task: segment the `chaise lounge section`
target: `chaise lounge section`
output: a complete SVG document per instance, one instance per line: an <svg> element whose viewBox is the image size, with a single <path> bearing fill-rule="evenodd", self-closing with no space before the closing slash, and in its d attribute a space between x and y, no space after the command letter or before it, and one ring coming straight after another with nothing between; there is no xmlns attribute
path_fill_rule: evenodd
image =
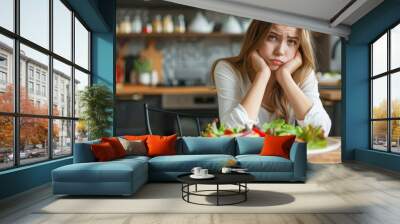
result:
<svg viewBox="0 0 400 224"><path fill-rule="evenodd" d="M80 195L132 195L147 182L176 181L176 177L181 174L190 172L192 168L198 166L206 168L213 172L217 172L231 160L236 160L241 167L246 169L256 177L256 181L263 182L304 182L306 178L306 167L307 163L306 150L306 144L297 142L292 145L290 153L290 159L274 156L259 156L260 151L263 145L264 138L237 137L233 138L226 137L220 138L190 137L182 137L177 140L176 149L177 155L149 157L145 156L128 156L121 159L104 162L96 162L90 146L100 142L96 141L75 144L74 163L66 166L60 167L52 171L53 183L53 194Z"/></svg>

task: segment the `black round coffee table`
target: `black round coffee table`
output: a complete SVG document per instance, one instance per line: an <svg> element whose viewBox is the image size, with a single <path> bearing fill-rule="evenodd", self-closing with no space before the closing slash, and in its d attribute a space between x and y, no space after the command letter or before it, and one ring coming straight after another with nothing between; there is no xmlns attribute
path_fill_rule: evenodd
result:
<svg viewBox="0 0 400 224"><path fill-rule="evenodd" d="M255 178L253 175L246 173L230 173L226 174L218 173L213 174L215 177L211 179L194 179L190 177L191 173L186 174L178 175L177 180L182 183L182 199L189 203L203 205L217 205L217 206L238 204L247 201L247 193L249 190L246 184L255 180ZM190 200L190 196L216 197L216 204L207 204L197 203ZM234 196L241 196L239 200L229 203L220 203L221 197L231 197ZM216 185L216 190L198 190L196 185ZM238 186L238 190L228 190L220 189L220 185L234 185ZM190 191L190 186L195 185L195 191ZM214 192L217 194L206 194L204 193Z"/></svg>

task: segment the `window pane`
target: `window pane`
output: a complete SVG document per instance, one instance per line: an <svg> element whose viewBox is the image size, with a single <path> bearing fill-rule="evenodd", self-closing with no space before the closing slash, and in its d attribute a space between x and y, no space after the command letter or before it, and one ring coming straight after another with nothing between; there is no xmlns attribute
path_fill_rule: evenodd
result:
<svg viewBox="0 0 400 224"><path fill-rule="evenodd" d="M53 155L54 157L58 157L72 154L72 121L70 120L53 120Z"/></svg>
<svg viewBox="0 0 400 224"><path fill-rule="evenodd" d="M400 85L400 72L397 72L399 73L391 74L391 116L400 118L400 89L398 88Z"/></svg>
<svg viewBox="0 0 400 224"><path fill-rule="evenodd" d="M14 88L13 57L13 40L2 35L0 35L0 111L5 112L14 112Z"/></svg>
<svg viewBox="0 0 400 224"><path fill-rule="evenodd" d="M373 149L381 150L383 151L387 151L387 121L373 121L372 124L372 128L373 136L372 134L373 144Z"/></svg>
<svg viewBox="0 0 400 224"><path fill-rule="evenodd" d="M7 168L12 167L14 163L13 144L13 118L8 116L0 116L0 166L0 170L3 169Z"/></svg>
<svg viewBox="0 0 400 224"><path fill-rule="evenodd" d="M89 47L89 33L86 29L80 22L76 17L75 20L75 63L86 69L89 69L89 51L88 53Z"/></svg>
<svg viewBox="0 0 400 224"><path fill-rule="evenodd" d="M89 86L89 75L80 71L81 70L75 69L75 117L80 117L81 111L81 107L79 106L80 100L80 92L84 90L86 86Z"/></svg>
<svg viewBox="0 0 400 224"><path fill-rule="evenodd" d="M391 151L393 152L400 153L400 120L393 120L395 121L391 121L391 142L392 140Z"/></svg>
<svg viewBox="0 0 400 224"><path fill-rule="evenodd" d="M88 131L86 123L84 120L78 120L80 121L75 121L75 143L82 142L84 142L88 140Z"/></svg>
<svg viewBox="0 0 400 224"><path fill-rule="evenodd" d="M391 30L391 69L394 69L400 67L400 24Z"/></svg>
<svg viewBox="0 0 400 224"><path fill-rule="evenodd" d="M72 12L59 0L53 0L53 18L54 16L53 23L53 51L58 54L72 61L71 54L71 50L72 42L71 44L72 32L72 23L71 25Z"/></svg>
<svg viewBox="0 0 400 224"><path fill-rule="evenodd" d="M372 55L373 76L387 71L387 33L380 38L373 44L373 57Z"/></svg>
<svg viewBox="0 0 400 224"><path fill-rule="evenodd" d="M21 60L20 69L20 109L22 113L29 114L35 114L48 115L48 106L49 102L48 91L48 64L49 58L48 56L37 51L22 44L21 45L20 62Z"/></svg>
<svg viewBox="0 0 400 224"><path fill-rule="evenodd" d="M28 0L20 0L20 32L22 36L31 41L48 49L49 43L49 0L34 0L36 1Z"/></svg>
<svg viewBox="0 0 400 224"><path fill-rule="evenodd" d="M52 90L53 98L53 115L67 117L72 117L72 83L71 66L65 64L55 59L53 61L53 92Z"/></svg>
<svg viewBox="0 0 400 224"><path fill-rule="evenodd" d="M0 3L0 26L7 29L11 31L14 31L14 22L13 24L14 11L13 0L1 0Z"/></svg>
<svg viewBox="0 0 400 224"><path fill-rule="evenodd" d="M20 120L20 160L21 164L25 164L37 162L43 160L49 159L48 148L48 119L23 117Z"/></svg>
<svg viewBox="0 0 400 224"><path fill-rule="evenodd" d="M373 100L373 118L387 118L387 77L386 76L379 78L372 81L373 87L372 98L373 96L372 102Z"/></svg>

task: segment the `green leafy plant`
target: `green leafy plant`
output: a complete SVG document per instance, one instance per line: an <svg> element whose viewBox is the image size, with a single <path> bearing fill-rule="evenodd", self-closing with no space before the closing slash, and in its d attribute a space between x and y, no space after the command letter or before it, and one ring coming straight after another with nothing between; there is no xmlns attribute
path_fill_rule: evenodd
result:
<svg viewBox="0 0 400 224"><path fill-rule="evenodd" d="M134 61L134 70L138 73L136 74L150 73L152 70L152 66L150 60L142 58L139 59Z"/></svg>
<svg viewBox="0 0 400 224"><path fill-rule="evenodd" d="M104 85L100 84L97 84L87 87L79 94L80 98L80 106L82 109L82 118L88 129L89 135L89 139L95 139L106 136L110 136L107 130L111 127L112 123L111 119L112 115L113 101L113 97L112 93L109 88Z"/></svg>

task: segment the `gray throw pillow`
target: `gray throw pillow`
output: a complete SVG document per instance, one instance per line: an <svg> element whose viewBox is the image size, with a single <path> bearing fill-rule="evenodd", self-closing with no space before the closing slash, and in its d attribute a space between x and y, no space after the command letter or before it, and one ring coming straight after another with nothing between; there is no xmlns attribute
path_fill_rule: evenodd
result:
<svg viewBox="0 0 400 224"><path fill-rule="evenodd" d="M147 154L147 149L145 145L144 141L138 140L132 140L134 141L127 140L123 138L118 137L119 140L125 150L128 156L129 155L135 155L146 156Z"/></svg>

